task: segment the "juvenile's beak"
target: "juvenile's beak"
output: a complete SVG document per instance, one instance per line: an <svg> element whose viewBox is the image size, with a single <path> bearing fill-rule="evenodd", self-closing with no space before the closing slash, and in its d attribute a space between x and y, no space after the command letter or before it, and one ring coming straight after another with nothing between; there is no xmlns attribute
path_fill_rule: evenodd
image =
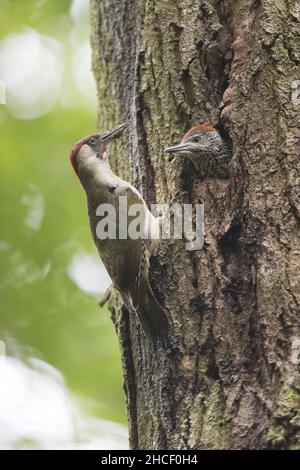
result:
<svg viewBox="0 0 300 470"><path fill-rule="evenodd" d="M181 143L179 144L165 148L164 151L166 153L177 153L177 154L189 152L191 151L191 146L187 143Z"/></svg>
<svg viewBox="0 0 300 470"><path fill-rule="evenodd" d="M127 123L124 123L117 126L112 130L108 131L101 135L101 141L104 143L109 143L113 140L121 136L121 135L127 126L128 126Z"/></svg>

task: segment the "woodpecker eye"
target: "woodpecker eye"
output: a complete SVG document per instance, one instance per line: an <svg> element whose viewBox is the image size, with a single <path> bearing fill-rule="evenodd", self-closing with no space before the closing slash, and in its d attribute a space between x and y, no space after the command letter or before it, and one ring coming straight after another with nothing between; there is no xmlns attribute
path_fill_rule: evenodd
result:
<svg viewBox="0 0 300 470"><path fill-rule="evenodd" d="M199 136L195 136L193 139L194 142L196 143L200 142L200 137Z"/></svg>
<svg viewBox="0 0 300 470"><path fill-rule="evenodd" d="M95 137L91 137L88 141L89 144L92 145L96 144L97 141Z"/></svg>

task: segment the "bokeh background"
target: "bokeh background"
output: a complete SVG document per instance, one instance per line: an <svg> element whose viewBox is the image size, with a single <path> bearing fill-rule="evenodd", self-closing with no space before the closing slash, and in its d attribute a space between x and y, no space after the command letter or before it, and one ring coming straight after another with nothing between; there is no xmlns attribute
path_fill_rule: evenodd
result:
<svg viewBox="0 0 300 470"><path fill-rule="evenodd" d="M89 0L0 0L0 79L6 90L6 103L0 105L0 179L0 349L1 359L6 375L0 374L0 408L8 410L6 401L10 399L11 413L16 409L13 398L24 412L33 396L36 403L43 392L34 394L30 386L32 375L59 388L67 402L75 399L77 411L97 420L97 425L106 427L109 421L126 424L118 345L108 311L99 307L97 302L110 283L109 279L97 256L89 231L84 194L70 166L68 155L73 144L83 136L95 132L97 119L97 96L90 65L89 24ZM10 423L10 416L0 419L0 447L10 426L12 437L5 445L14 447L30 445L34 447L43 418L43 409L47 408L47 385L43 403L38 404L24 417L15 417L14 424ZM40 424L35 423L35 435L26 435L33 419L40 420ZM13 444L15 428L22 429L22 419L28 423ZM52 415L64 413L53 406ZM54 430L60 427L53 417ZM21 397L12 395L18 390ZM15 383L22 376L23 382Z"/></svg>

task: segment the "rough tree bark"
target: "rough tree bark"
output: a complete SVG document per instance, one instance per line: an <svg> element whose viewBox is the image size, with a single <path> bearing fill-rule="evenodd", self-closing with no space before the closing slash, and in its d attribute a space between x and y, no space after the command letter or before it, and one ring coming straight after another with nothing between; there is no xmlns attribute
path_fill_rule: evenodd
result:
<svg viewBox="0 0 300 470"><path fill-rule="evenodd" d="M238 0L234 1L194 0L91 0L93 63L99 94L99 129L107 129L124 120L130 124L125 146L113 150L111 156L112 165L121 176L132 181L150 204L168 202L179 189L186 191L185 202L205 201L205 246L198 252L186 252L183 242L164 242L158 256L151 260L152 283L158 297L168 313L172 330L169 350L160 347L155 352L145 338L137 321L123 309L112 308L120 343L129 423L131 448L148 449L291 449L300 447L300 408L299 245L299 167L300 3L294 0ZM230 178L227 182L212 179L199 182L192 164L181 159L170 161L162 152L164 146L177 142L188 127L199 122L209 122L226 130L233 140L233 156L230 165Z"/></svg>

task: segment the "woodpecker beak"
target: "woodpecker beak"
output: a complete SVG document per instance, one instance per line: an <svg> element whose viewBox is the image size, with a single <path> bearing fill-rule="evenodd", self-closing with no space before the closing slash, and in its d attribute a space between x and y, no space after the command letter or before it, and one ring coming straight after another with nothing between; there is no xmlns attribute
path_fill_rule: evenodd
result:
<svg viewBox="0 0 300 470"><path fill-rule="evenodd" d="M192 146L188 143L182 143L169 147L165 148L164 151L165 153L184 154L192 152L193 150Z"/></svg>
<svg viewBox="0 0 300 470"><path fill-rule="evenodd" d="M127 123L123 123L114 128L114 129L107 132L101 135L101 141L106 144L106 143L110 143L113 140L119 137L120 137L123 132L127 127L128 126Z"/></svg>

